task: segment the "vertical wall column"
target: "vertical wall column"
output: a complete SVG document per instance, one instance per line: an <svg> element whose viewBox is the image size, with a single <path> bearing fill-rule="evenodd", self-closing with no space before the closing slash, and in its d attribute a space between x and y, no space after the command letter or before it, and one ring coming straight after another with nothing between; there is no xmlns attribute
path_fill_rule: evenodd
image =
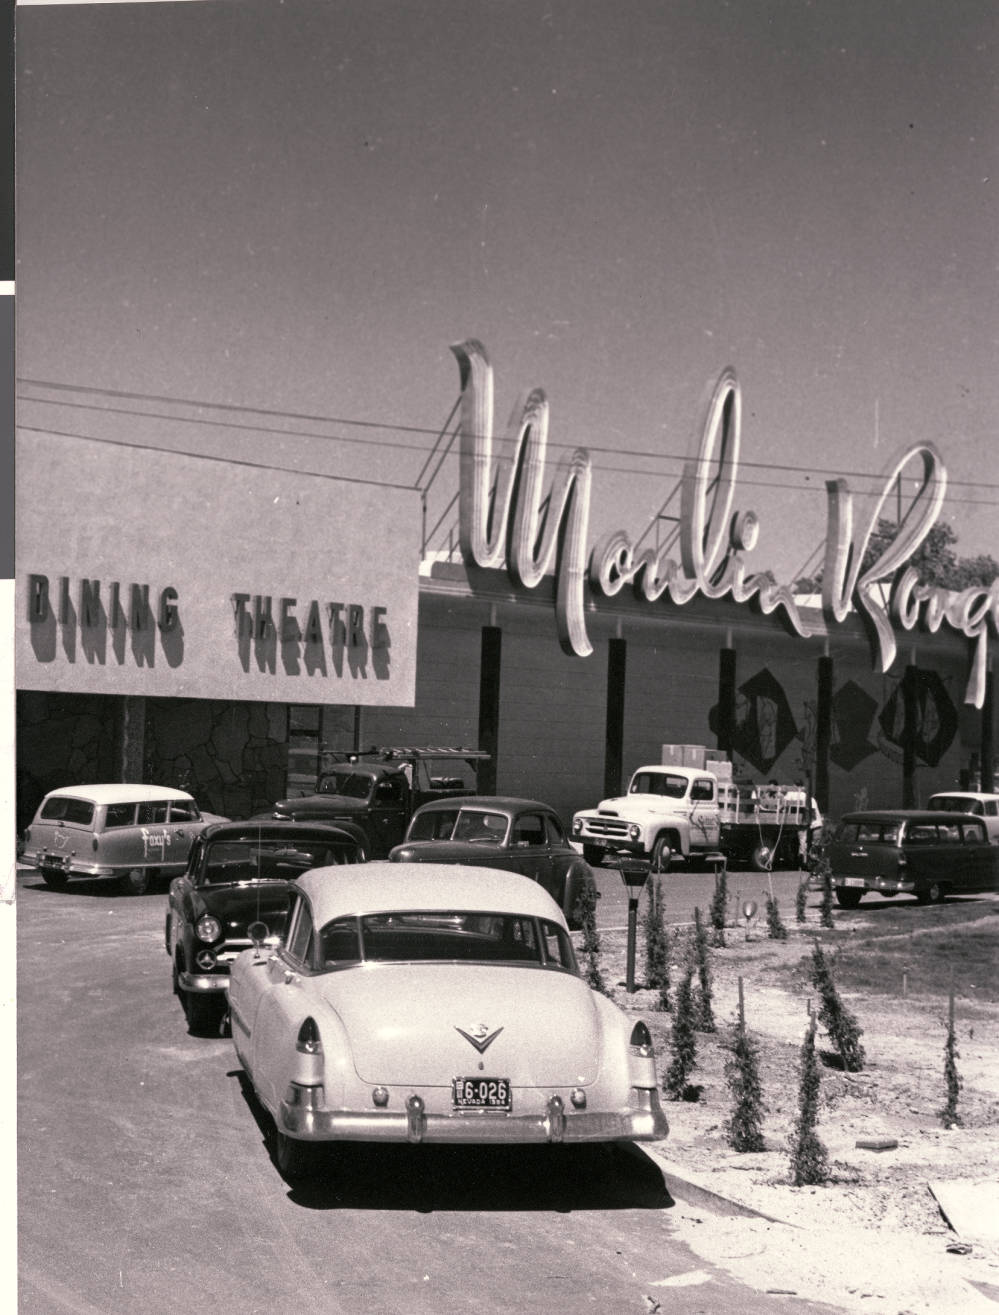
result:
<svg viewBox="0 0 999 1315"><path fill-rule="evenodd" d="M120 770L120 780L124 783L142 783L145 773L145 744L146 696L121 696L120 701L119 734L117 747Z"/></svg>
<svg viewBox="0 0 999 1315"><path fill-rule="evenodd" d="M608 653L605 735L604 798L620 796L622 788L626 669L627 644L624 639L613 637L609 640Z"/></svg>
<svg viewBox="0 0 999 1315"><path fill-rule="evenodd" d="M994 670L989 669L986 674L985 696L981 716L981 776L980 791L992 793L995 789L995 687L996 678Z"/></svg>
<svg viewBox="0 0 999 1315"><path fill-rule="evenodd" d="M729 645L721 649L719 655L717 746L731 761L735 742L736 710L736 650Z"/></svg>
<svg viewBox="0 0 999 1315"><path fill-rule="evenodd" d="M489 625L482 628L481 641L478 748L490 753L489 759L480 764L476 785L480 794L497 794L497 778L499 731L502 630L498 626Z"/></svg>
<svg viewBox="0 0 999 1315"><path fill-rule="evenodd" d="M916 760L915 747L919 725L917 693L917 667L910 663L905 669L902 682L903 716L902 744L903 752L902 808L913 808L917 806L916 789Z"/></svg>
<svg viewBox="0 0 999 1315"><path fill-rule="evenodd" d="M830 791L829 774L832 727L833 661L827 653L817 660L817 684L814 785L816 802L821 813L826 816L829 810Z"/></svg>

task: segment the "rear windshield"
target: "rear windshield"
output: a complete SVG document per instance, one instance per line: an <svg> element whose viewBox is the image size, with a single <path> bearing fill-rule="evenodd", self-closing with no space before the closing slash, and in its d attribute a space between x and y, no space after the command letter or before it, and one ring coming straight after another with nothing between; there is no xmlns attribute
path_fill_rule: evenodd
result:
<svg viewBox="0 0 999 1315"><path fill-rule="evenodd" d="M484 913L407 911L336 919L325 926L320 933L321 966L327 970L359 962L470 962L516 964L577 972L571 941L564 928L550 921L522 915Z"/></svg>
<svg viewBox="0 0 999 1315"><path fill-rule="evenodd" d="M208 842L204 848L198 881L199 885L226 885L265 880L293 880L311 868L357 862L356 847L349 843L335 844L325 840L296 839L294 843L282 838L269 839Z"/></svg>
<svg viewBox="0 0 999 1315"><path fill-rule="evenodd" d="M86 826L92 824L95 806L92 802L71 797L58 796L46 800L43 804L40 816L42 820L60 820Z"/></svg>

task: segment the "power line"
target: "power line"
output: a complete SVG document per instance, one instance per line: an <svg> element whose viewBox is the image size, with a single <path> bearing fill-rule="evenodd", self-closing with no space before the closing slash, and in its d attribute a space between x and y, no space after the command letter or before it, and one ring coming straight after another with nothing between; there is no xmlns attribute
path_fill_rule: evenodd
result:
<svg viewBox="0 0 999 1315"><path fill-rule="evenodd" d="M311 476L338 482L364 485L413 492L412 486L376 480L353 477L321 471L303 470L261 462L248 461L243 459L155 446L131 441L107 438L49 429L38 426L18 425L18 429L57 437L65 437L122 448L157 452L247 468L273 470L283 473Z"/></svg>
<svg viewBox="0 0 999 1315"><path fill-rule="evenodd" d="M214 411L224 411L307 423L337 425L412 434L437 439L442 430L395 423L325 416L132 392L25 378L18 378L19 384L62 392L74 392L117 399L135 400ZM111 414L259 433L390 448L421 454L424 448L390 439L372 439L336 434L318 434L312 432L162 413L26 396L22 401ZM791 464L747 460L740 457L740 469L745 469L876 481L884 478L881 472L845 471ZM687 462L690 455L549 440L548 448L570 450L582 445L592 454L660 461ZM949 486L999 490L999 483L948 478ZM741 486L801 490L799 485L767 483L740 480ZM610 464L594 468L626 474L646 474L650 472ZM990 501L948 499L961 505L980 506L998 505ZM502 442L505 436L494 437L494 441Z"/></svg>

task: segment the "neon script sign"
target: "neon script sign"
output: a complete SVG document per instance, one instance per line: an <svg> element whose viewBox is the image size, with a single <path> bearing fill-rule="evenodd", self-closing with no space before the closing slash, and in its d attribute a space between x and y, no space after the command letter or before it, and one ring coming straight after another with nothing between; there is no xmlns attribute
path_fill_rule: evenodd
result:
<svg viewBox="0 0 999 1315"><path fill-rule="evenodd" d="M741 433L741 396L734 370L723 370L707 405L697 457L685 463L681 482L680 561L669 556L670 548L638 547L627 532L615 529L587 551L592 469L588 452L580 447L560 458L548 494L543 492L548 440L548 402L542 389L533 390L514 407L507 433L515 448L510 463L496 464L493 451L493 374L483 346L473 339L452 347L461 373L459 534L464 562L484 568L506 568L514 582L530 590L554 573L556 618L560 644L566 652L585 657L593 651L586 629L587 590L611 598L627 586L650 605L664 598L681 606L697 596L755 604L765 615L779 610L784 621L802 637L817 633L788 585L751 571L746 560L757 544L760 524L754 511L734 512ZM989 636L999 635L999 582L958 592L919 583L917 571L905 565L935 523L946 492L947 474L936 447L925 442L908 449L885 472L884 490L866 522L855 524L853 497L844 479L827 481L827 526L821 607L827 625L840 624L855 607L869 626L875 659L886 673L897 654L896 628L938 630L944 622L975 642L965 700L980 708L984 702ZM920 467L918 490L895 537L868 568L861 570L866 551L899 475L914 463Z"/></svg>

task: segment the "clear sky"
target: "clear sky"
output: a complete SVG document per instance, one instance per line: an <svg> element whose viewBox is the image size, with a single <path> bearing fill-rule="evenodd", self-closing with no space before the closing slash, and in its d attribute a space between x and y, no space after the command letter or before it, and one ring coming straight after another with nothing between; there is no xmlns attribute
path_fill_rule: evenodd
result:
<svg viewBox="0 0 999 1315"><path fill-rule="evenodd" d="M952 483L943 514L957 529L961 554L999 553L997 194L999 8L990 0L385 0L207 0L201 3L18 8L18 371L22 384L21 422L412 484L459 388L449 344L473 335L485 344L496 371L497 422L502 425L521 391L540 385L550 397L552 444L588 446L595 462L592 531L620 525L638 535L668 495L699 431L703 392L729 364L743 387L743 472L736 506L758 510L763 527L754 563L789 578L825 534L824 478L842 473L858 491L873 489L890 454L923 439L941 448ZM185 408L187 400L329 418L325 424ZM166 400L118 399L85 390L114 390Z"/></svg>

